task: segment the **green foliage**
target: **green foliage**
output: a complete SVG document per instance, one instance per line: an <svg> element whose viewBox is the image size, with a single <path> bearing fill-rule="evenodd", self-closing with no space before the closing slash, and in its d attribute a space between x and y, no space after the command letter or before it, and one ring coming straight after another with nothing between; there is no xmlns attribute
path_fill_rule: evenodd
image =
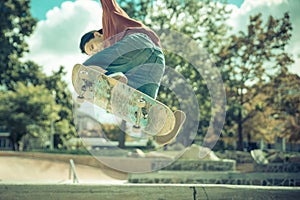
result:
<svg viewBox="0 0 300 200"><path fill-rule="evenodd" d="M250 17L250 21L248 27L248 32L239 32L238 34L230 36L228 43L223 47L218 55L219 59L217 65L222 71L227 87L227 98L230 106L228 110L226 132L233 131L238 133L238 149L243 150L243 140L244 136L243 125L250 119L254 117L256 111L264 109L261 107L254 106L252 110L246 110L245 105L254 103L260 105L252 100L258 95L262 93L265 85L278 73L286 73L288 65L289 65L293 62L289 55L286 52L285 48L289 41L292 29L288 14L287 13L280 19L275 19L274 17L270 16L267 22L264 25L260 14Z"/></svg>
<svg viewBox="0 0 300 200"><path fill-rule="evenodd" d="M179 0L166 0L153 6L153 10L148 14L148 24L155 29L168 29L175 30L189 37L194 40L198 41L200 46L204 48L209 54L217 51L223 41L224 37L227 33L230 28L225 23L228 18L231 11L230 11L225 8L225 4L221 4L215 1L209 0L200 1L196 0L183 1Z"/></svg>
<svg viewBox="0 0 300 200"><path fill-rule="evenodd" d="M0 16L1 20L0 25L0 84L4 84L8 89L12 89L13 81L18 80L19 76L24 76L24 74L20 72L26 68L26 65L22 66L19 64L18 59L23 56L24 52L28 52L28 46L25 41L26 37L31 35L34 29L36 24L36 20L31 16L30 9L30 0L24 0L20 1L18 0L8 0L0 2Z"/></svg>
<svg viewBox="0 0 300 200"><path fill-rule="evenodd" d="M198 127L198 134L203 135L207 133L210 123L218 123L216 118L214 118L221 109L216 107L212 108L212 99L209 89L216 88L213 85L220 82L214 80L213 72L211 63L215 59L213 54L224 40L228 29L225 22L228 17L230 12L226 10L224 5L217 5L216 2L207 0L203 1L192 0L188 1L172 0L167 0L153 5L145 19L146 24L147 24L159 33L163 48L167 48L165 51L166 62L167 66L172 68L167 71L163 81L166 87L162 86L160 89L158 99L175 110L180 109L189 114L185 126L185 130L192 130ZM178 141L186 145L191 142L189 138L193 138L195 136L193 132L185 134L178 135ZM174 93L175 90L180 90L180 97ZM181 35L171 34L178 31ZM195 99L190 95L195 93ZM195 116L199 109L199 116ZM200 48L202 52L197 52ZM208 84L207 80L211 81Z"/></svg>
<svg viewBox="0 0 300 200"><path fill-rule="evenodd" d="M101 126L104 133L107 138L108 139L112 141L118 141L120 137L121 133L122 135L123 133L119 126L111 124L104 124Z"/></svg>
<svg viewBox="0 0 300 200"><path fill-rule="evenodd" d="M272 114L275 119L280 122L281 127L282 131L279 136L284 137L290 142L300 142L300 79L299 75L288 73L280 73L278 76L274 77L269 85L269 90L265 90L273 96L267 99L268 104L272 107L274 111ZM274 88L278 88L275 91Z"/></svg>
<svg viewBox="0 0 300 200"><path fill-rule="evenodd" d="M131 18L133 18L137 20L144 21L147 14L149 10L153 4L153 0L140 0L136 1L128 0L117 0L117 1L119 4Z"/></svg>
<svg viewBox="0 0 300 200"><path fill-rule="evenodd" d="M10 137L15 149L18 150L18 143L24 135L29 134L33 137L38 137L44 139L44 143L49 137L50 119L54 120L58 118L57 114L58 107L55 103L50 92L42 85L40 86L34 86L32 85L26 86L19 81L13 91L0 92L0 97L1 101L0 108L0 116L1 124L6 126L10 133Z"/></svg>
<svg viewBox="0 0 300 200"><path fill-rule="evenodd" d="M72 97L67 84L63 79L63 78L66 74L65 70L64 72L64 67L61 66L59 69L50 76L49 77L45 77L44 82L45 85L48 90L52 92L52 94L55 99L55 103L60 106L60 110L59 108L58 113L59 118L55 121L55 134L58 134L61 138L59 139L63 140L60 142L62 146L64 141L69 139L75 136L75 131L76 133L75 126L73 121L73 117L72 108L73 108ZM56 146L58 145L57 143Z"/></svg>
<svg viewBox="0 0 300 200"><path fill-rule="evenodd" d="M167 65L172 68L168 73L174 69L174 73L164 77L164 82L166 86L162 85L160 89L158 99L175 110L186 106L185 110L189 113L195 111L194 101L176 96L173 88L185 88L179 76L171 76L175 73L180 73L196 95L200 113L198 133L199 137L204 136L210 123L217 124L219 119L210 120L213 116L217 116L222 108L216 107L212 108L211 88L217 86L213 83L210 88L207 80L214 81L214 77L205 70L208 60L215 64L221 72L222 78L225 83L227 99L227 112L226 123L222 132L225 142L229 135L230 140L238 140L238 149L242 150L244 137L248 140L259 138L254 133L263 135L267 138L274 138L276 128L280 123L269 119L275 110L282 116L286 116L286 124L282 130L282 135L288 134L294 141L298 140L299 123L297 93L282 95L279 107L277 99L278 88L282 85L278 78L276 84L272 80L278 76L285 76L284 91L296 91L298 82L289 85L288 67L293 61L290 55L286 52L286 47L291 37L292 26L290 20L289 14L285 13L281 19L270 16L264 23L261 13L250 17L247 31L229 35L226 31L230 29L225 22L230 13L225 6L209 0L201 1L193 0L185 1L177 0L153 1L143 0L141 1L125 1L120 2L130 16L143 21L147 25L157 31L161 39L163 47L168 47L165 51ZM176 42L186 40L174 37L166 32L160 32L165 29L175 30L196 41L198 46L185 42ZM193 58L197 57L196 65L205 69L199 73L187 60L189 56ZM179 136L179 142L185 143L187 136L182 134ZM201 47L208 55L193 51ZM277 100L276 105L270 102ZM195 119L187 118L188 122ZM187 90L181 93L186 94ZM269 99L267 104L265 99ZM184 53L178 54L179 51Z"/></svg>
<svg viewBox="0 0 300 200"><path fill-rule="evenodd" d="M90 155L90 153L86 148L82 148L80 149L74 149L76 150L68 149L55 149L51 150L49 149L38 149L30 150L30 152L35 152L49 154L63 154L80 155Z"/></svg>
<svg viewBox="0 0 300 200"><path fill-rule="evenodd" d="M34 30L37 21L30 15L30 0L25 0L21 1L17 0L0 1L0 15L1 19L0 26L0 89L1 94L0 99L0 106L1 126L5 126L11 134L11 140L16 151L22 142L22 149L31 148L42 148L48 140L49 143L50 125L52 121L54 128L54 136L57 140L55 146L64 147L63 142L74 135L75 131L72 118L72 108L71 95L67 88L67 84L61 79L65 74L64 68L60 67L58 71L54 72L52 76L46 76L42 71L42 67L31 61L23 63L20 60L25 52L29 51L26 38L30 36Z"/></svg>

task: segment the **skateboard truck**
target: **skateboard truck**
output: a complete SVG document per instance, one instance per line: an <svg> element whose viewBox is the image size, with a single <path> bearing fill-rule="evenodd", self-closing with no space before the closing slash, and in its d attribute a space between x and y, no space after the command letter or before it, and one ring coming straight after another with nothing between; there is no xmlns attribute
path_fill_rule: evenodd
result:
<svg viewBox="0 0 300 200"><path fill-rule="evenodd" d="M88 81L87 82L88 76L88 72L84 70L81 70L79 73L79 77L84 83L81 88L80 93L77 98L77 101L81 103L83 102L87 95L84 94L87 92L91 92L92 94L93 90L93 83L92 83Z"/></svg>
<svg viewBox="0 0 300 200"><path fill-rule="evenodd" d="M135 113L136 119L135 124L133 126L133 132L139 132L141 127L140 126L140 121L142 117L145 118L147 118L147 113L145 112L145 108L147 104L145 100L146 99L140 98L137 103L138 109Z"/></svg>
<svg viewBox="0 0 300 200"><path fill-rule="evenodd" d="M86 91L86 87L84 84L81 88L80 94L77 96L77 100L80 104L81 103L84 101L84 94Z"/></svg>

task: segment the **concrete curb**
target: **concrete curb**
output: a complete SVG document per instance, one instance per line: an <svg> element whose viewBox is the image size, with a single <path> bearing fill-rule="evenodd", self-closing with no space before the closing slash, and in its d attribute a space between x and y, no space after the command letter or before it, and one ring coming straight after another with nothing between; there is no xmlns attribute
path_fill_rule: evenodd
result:
<svg viewBox="0 0 300 200"><path fill-rule="evenodd" d="M287 187L253 186L221 185L210 185L188 184L124 184L120 185L108 184L95 185L73 184L52 185L50 184L29 184L25 185L19 184L0 184L0 199L7 199L14 200L18 199L27 200L36 200L69 199L76 200L89 199L113 200L111 199L134 200L165 200L170 199L174 200L191 199L260 199L266 200L267 199L299 199L300 191L300 187Z"/></svg>

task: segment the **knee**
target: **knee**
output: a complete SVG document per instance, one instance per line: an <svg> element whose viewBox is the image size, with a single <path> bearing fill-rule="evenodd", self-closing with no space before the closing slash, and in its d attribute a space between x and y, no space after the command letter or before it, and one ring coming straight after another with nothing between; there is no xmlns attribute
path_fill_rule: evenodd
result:
<svg viewBox="0 0 300 200"><path fill-rule="evenodd" d="M146 94L155 99L157 95L159 86L158 84L151 83L147 84L146 84L136 89Z"/></svg>

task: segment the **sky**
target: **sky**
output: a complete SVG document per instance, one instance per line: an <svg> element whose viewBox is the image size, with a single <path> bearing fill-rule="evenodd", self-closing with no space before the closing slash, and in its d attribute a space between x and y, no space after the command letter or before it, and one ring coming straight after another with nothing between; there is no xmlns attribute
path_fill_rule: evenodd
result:
<svg viewBox="0 0 300 200"><path fill-rule="evenodd" d="M39 0L31 0L30 4L31 6L31 13L33 16L34 17L40 20L45 20L46 18L46 13L50 10L54 8L55 6L59 7L65 0L54 0L42 1L42 2ZM69 0L73 2L76 0Z"/></svg>
<svg viewBox="0 0 300 200"><path fill-rule="evenodd" d="M50 0L41 2L40 0L31 0L31 12L34 17L40 20L45 20L46 18L46 14L47 12L55 7L59 7L62 3L66 1L67 0ZM244 0L228 0L228 3L238 6L242 5L242 4ZM77 0L70 0L68 1L74 2ZM98 0L93 0L96 1Z"/></svg>
<svg viewBox="0 0 300 200"><path fill-rule="evenodd" d="M33 34L28 38L28 42L30 49L30 53L24 58L31 60L44 67L44 71L48 74L58 69L61 65L66 67L67 73L65 80L70 83L71 72L73 67L76 63L83 63L88 57L81 53L78 47L80 38L85 32L95 29L101 28L101 20L102 14L101 7L98 0L49 0L45 1L35 0L31 0L31 11L33 16L39 20L36 28ZM289 12L293 28L292 38L290 44L287 49L289 53L294 55L296 63L290 68L291 72L296 73L300 75L300 26L296 26L296 24L300 25L300 11L299 13L300 4L300 0L228 0L228 5L233 11L228 22L236 32L246 27L246 24L249 20L249 16L262 11L265 21L269 14L279 18L283 17L283 13Z"/></svg>

